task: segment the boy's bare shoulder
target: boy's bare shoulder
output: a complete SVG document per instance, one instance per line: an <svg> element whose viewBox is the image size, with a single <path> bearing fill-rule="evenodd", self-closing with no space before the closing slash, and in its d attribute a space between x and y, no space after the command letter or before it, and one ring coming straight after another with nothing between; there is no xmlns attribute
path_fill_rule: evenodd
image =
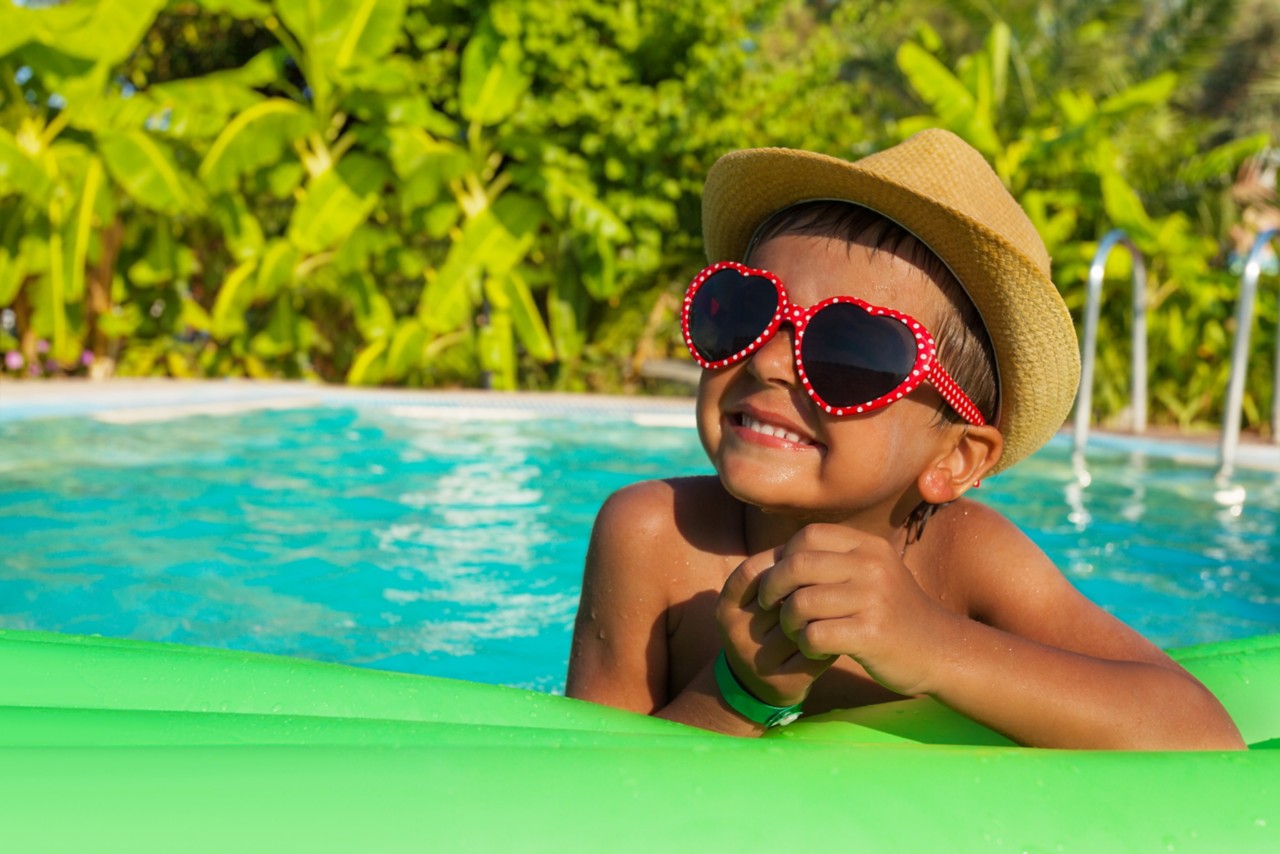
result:
<svg viewBox="0 0 1280 854"><path fill-rule="evenodd" d="M936 585L957 603L965 603L970 616L978 616L1015 591L1031 586L1043 586L1047 579L1055 584L1062 576L1044 552L1012 522L997 510L974 500L962 499L941 509L927 524L925 533L919 544L923 563L938 574Z"/></svg>
<svg viewBox="0 0 1280 854"><path fill-rule="evenodd" d="M946 594L974 620L1053 647L1114 660L1142 661L1172 667L1162 652L1144 638L1086 598L1035 542L999 511L975 501L962 500L943 509L929 524L921 544L934 540L923 557L931 567L944 567Z"/></svg>
<svg viewBox="0 0 1280 854"><path fill-rule="evenodd" d="M701 551L721 552L725 547L725 538L741 543L742 505L726 492L718 478L711 476L694 476L638 482L619 489L608 498L600 510L596 525L597 533L624 532L629 539L661 539L660 547L685 546Z"/></svg>
<svg viewBox="0 0 1280 854"><path fill-rule="evenodd" d="M926 525L936 544L944 545L949 551L963 554L972 551L980 552L992 545L992 538L1017 542L1030 542L1010 520L997 510L975 500L963 498L940 509Z"/></svg>
<svg viewBox="0 0 1280 854"><path fill-rule="evenodd" d="M597 516L585 562L582 595L575 623L566 694L651 714L667 702L669 669L668 640L673 608L690 598L691 589L708 586L700 573L706 557L698 552L699 529L690 522L699 513L709 513L709 526L725 516L731 500L713 477L643 481L618 490L605 501Z"/></svg>

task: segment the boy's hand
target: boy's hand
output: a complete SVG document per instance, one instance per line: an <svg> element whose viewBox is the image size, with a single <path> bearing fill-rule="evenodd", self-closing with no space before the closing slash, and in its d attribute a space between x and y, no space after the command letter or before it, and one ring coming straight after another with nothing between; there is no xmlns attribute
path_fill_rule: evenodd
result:
<svg viewBox="0 0 1280 854"><path fill-rule="evenodd" d="M902 561L900 554L886 540L836 525L816 524L805 527L778 550L776 560L756 576L758 605L766 613L777 615L778 629L809 659L823 659L844 654L858 661L878 683L905 696L928 692L931 671L945 646L946 628L954 626L958 618L941 607L921 588Z"/></svg>
<svg viewBox="0 0 1280 854"><path fill-rule="evenodd" d="M742 684L761 701L778 706L788 706L802 702L816 679L835 661L834 656L808 655L781 628L779 608L763 606L760 602L759 578L777 564L785 549L780 548L751 556L736 568L722 588L715 611L723 646L732 670Z"/></svg>

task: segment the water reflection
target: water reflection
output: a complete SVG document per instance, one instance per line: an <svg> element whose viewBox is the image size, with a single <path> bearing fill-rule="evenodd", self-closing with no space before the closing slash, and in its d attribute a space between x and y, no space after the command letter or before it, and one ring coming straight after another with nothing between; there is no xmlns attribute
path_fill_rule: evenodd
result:
<svg viewBox="0 0 1280 854"><path fill-rule="evenodd" d="M81 419L0 423L0 608L0 625L206 643L554 689L562 676L587 540L595 510L612 490L642 478L707 473L708 467L693 430L636 427L624 419L425 420L375 408L295 411L181 419L165 424L108 425ZM1159 644L1169 646L1280 630L1280 476L1239 471L1226 496L1207 467L1176 465L1151 453L1094 449L1086 467L1058 441L1008 472L984 482L974 496L999 508L1032 537L1084 592Z"/></svg>
<svg viewBox="0 0 1280 854"><path fill-rule="evenodd" d="M1225 630L1251 634L1280 631L1280 513L1276 510L1280 479L1254 473L1248 482L1215 480L1211 469L1176 465L1139 449L1126 452L1095 452L1087 462L1079 453L1069 456L1069 474L1058 479L1058 492L1065 507L1065 526L1048 533L1047 551L1062 554L1064 569L1086 593L1163 645L1215 639ZM1147 591L1145 601L1133 591Z"/></svg>

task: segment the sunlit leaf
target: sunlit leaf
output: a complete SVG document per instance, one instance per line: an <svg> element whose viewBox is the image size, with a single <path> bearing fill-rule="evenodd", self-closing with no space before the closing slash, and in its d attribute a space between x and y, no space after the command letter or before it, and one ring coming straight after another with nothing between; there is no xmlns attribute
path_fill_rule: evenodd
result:
<svg viewBox="0 0 1280 854"><path fill-rule="evenodd" d="M340 293L351 306L354 312L357 326L363 339L367 341L387 338L396 326L395 315L385 295L380 291L374 278L369 273L347 274L340 279Z"/></svg>
<svg viewBox="0 0 1280 854"><path fill-rule="evenodd" d="M445 263L433 276L429 276L419 304L417 315L426 328L437 333L450 331L464 325L470 315L473 303L471 291L478 282L481 271L480 265L473 263L470 258L462 254L455 245Z"/></svg>
<svg viewBox="0 0 1280 854"><path fill-rule="evenodd" d="M349 385L376 385L383 381L384 367L384 354L388 345L387 338L381 338L365 346L358 354L354 360L347 374L346 380Z"/></svg>
<svg viewBox="0 0 1280 854"><path fill-rule="evenodd" d="M211 317L211 335L219 341L226 341L246 331L245 313L252 300L253 294L253 283L251 277L257 265L256 260L249 260L235 267L226 277L219 286Z"/></svg>
<svg viewBox="0 0 1280 854"><path fill-rule="evenodd" d="M896 57L898 66L916 92L935 112L943 125L965 138L976 148L986 154L994 154L1000 147L989 110L981 110L976 97L943 63L916 44L907 41L899 47Z"/></svg>
<svg viewBox="0 0 1280 854"><path fill-rule="evenodd" d="M251 89L260 89L276 84L289 73L290 57L288 52L283 46L278 45L262 50L238 68L232 68L211 72L193 80L194 82L206 81L212 84L243 87ZM180 80L164 84L164 86L177 85L184 82Z"/></svg>
<svg viewBox="0 0 1280 854"><path fill-rule="evenodd" d="M244 19L258 19L270 14L272 10L270 4L264 0L199 0L200 6L207 12L213 13L226 12L237 18Z"/></svg>
<svg viewBox="0 0 1280 854"><path fill-rule="evenodd" d="M109 339L117 339L131 337L142 323L142 312L135 303L130 303L124 306L117 306L110 312L98 315L95 322L98 330Z"/></svg>
<svg viewBox="0 0 1280 854"><path fill-rule="evenodd" d="M292 284L299 256L295 247L286 240L274 240L264 253L259 267L256 291L256 299L265 300L273 297L279 292L286 289Z"/></svg>
<svg viewBox="0 0 1280 854"><path fill-rule="evenodd" d="M381 96L377 101L371 100L363 103L386 105L392 101L386 96L407 93L413 93L411 99L421 103L423 99L419 93L414 92L415 85L419 79L419 69L408 57L392 55L379 62L359 65L344 72L340 79L345 88ZM348 104L356 103L348 100ZM398 123L398 119L392 119ZM379 112L385 113L384 109Z"/></svg>
<svg viewBox="0 0 1280 854"><path fill-rule="evenodd" d="M94 215L98 195L103 190L104 172L101 160L96 157L91 157L84 172L75 213L68 221L67 252L68 275L66 296L69 301L78 302L83 299L85 290L85 276L90 244L94 236Z"/></svg>
<svg viewBox="0 0 1280 854"><path fill-rule="evenodd" d="M1176 91L1178 86L1178 77L1174 72L1168 71L1135 85L1126 88L1102 101L1099 106L1101 112L1108 115L1116 115L1125 113L1135 108L1143 108L1168 102Z"/></svg>
<svg viewBox="0 0 1280 854"><path fill-rule="evenodd" d="M193 212L202 208L203 202L195 186L175 162L167 144L142 131L104 135L99 140L100 151L112 176L139 205L163 213Z"/></svg>
<svg viewBox="0 0 1280 854"><path fill-rule="evenodd" d="M391 164L397 176L403 181L399 190L400 208L405 213L433 204L452 182L461 178L471 169L471 160L466 152L453 143L436 141L425 132L416 128L392 128L388 132L391 144L390 150Z"/></svg>
<svg viewBox="0 0 1280 854"><path fill-rule="evenodd" d="M251 339L249 346L252 353L262 359L275 360L285 357L295 350L299 317L289 299L277 299L272 305L270 319L266 327Z"/></svg>
<svg viewBox="0 0 1280 854"><path fill-rule="evenodd" d="M342 35L334 55L334 67L339 71L358 63L375 63L391 52L401 34L401 23L404 16L406 0L358 0L350 3L351 9L342 26ZM328 3L330 9L342 4Z"/></svg>
<svg viewBox="0 0 1280 854"><path fill-rule="evenodd" d="M221 135L233 120L244 112L263 101L263 97L246 84L230 81L217 74L174 81L153 86L145 92L145 100L140 93L120 102L145 101L150 112L146 121L173 137L181 139L204 139Z"/></svg>
<svg viewBox="0 0 1280 854"><path fill-rule="evenodd" d="M1179 180L1194 184L1208 181L1234 174L1244 160L1267 150L1272 142L1270 136L1264 132L1235 139L1215 147L1209 151L1188 160L1179 171Z"/></svg>
<svg viewBox="0 0 1280 854"><path fill-rule="evenodd" d="M165 365L170 376L176 379L187 379L195 377L195 373L189 360L182 352L170 351L165 354L164 359Z"/></svg>
<svg viewBox="0 0 1280 854"><path fill-rule="evenodd" d="M472 306L471 290L481 279L482 274L501 279L524 258L533 242L535 232L545 215L541 206L527 197L510 194L464 223L461 237L451 248L445 262L424 290L419 306L418 317L431 330L441 332L452 331L464 322Z"/></svg>
<svg viewBox="0 0 1280 854"><path fill-rule="evenodd" d="M231 188L239 177L280 160L296 141L304 137L310 128L311 118L305 109L291 101L273 98L258 103L238 114L225 128L210 147L199 167L198 174L210 191L217 192Z"/></svg>
<svg viewBox="0 0 1280 854"><path fill-rule="evenodd" d="M211 214L220 227L228 249L235 261L243 261L257 256L261 253L265 238L261 225L251 210L245 198L237 193L223 193L218 196L211 205Z"/></svg>
<svg viewBox="0 0 1280 854"><path fill-rule="evenodd" d="M18 145L13 135L6 128L0 127L0 198L17 195L24 197L42 209L47 203L54 184L43 167Z"/></svg>
<svg viewBox="0 0 1280 854"><path fill-rule="evenodd" d="M183 299L179 316L178 324L179 328L188 328L199 331L206 332L211 331L213 324L212 319L207 311L197 302L191 299Z"/></svg>
<svg viewBox="0 0 1280 854"><path fill-rule="evenodd" d="M47 272L41 279L43 286L37 289L38 296L36 310L41 317L36 324L44 327L51 342L53 357L64 364L70 362L80 354L78 344L70 339L67 311L68 274L63 236L59 228L52 228L49 237L49 264Z"/></svg>
<svg viewBox="0 0 1280 854"><path fill-rule="evenodd" d="M1007 23L998 20L992 27L986 42L986 50L990 60L992 95L993 104L998 107L1004 103L1007 93L1012 32Z"/></svg>
<svg viewBox="0 0 1280 854"><path fill-rule="evenodd" d="M428 330L415 319L409 318L400 322L395 331L387 354L385 378L389 380L400 380L407 376L409 372L418 366L422 358L425 344L429 336Z"/></svg>
<svg viewBox="0 0 1280 854"><path fill-rule="evenodd" d="M11 8L9 14L16 19L28 18L36 39L69 55L111 64L119 63L129 56L167 0L97 0L90 3L69 3L37 9Z"/></svg>
<svg viewBox="0 0 1280 854"><path fill-rule="evenodd" d="M404 244L405 236L391 229L384 228L368 221L353 230L332 255L332 266L343 273L354 272L366 272L374 263L381 268L396 249Z"/></svg>
<svg viewBox="0 0 1280 854"><path fill-rule="evenodd" d="M283 21L316 62L314 67L322 73L340 72L358 63L374 63L390 52L401 35L406 0L326 0L322 3L311 0L277 0L276 7Z"/></svg>
<svg viewBox="0 0 1280 854"><path fill-rule="evenodd" d="M461 178L471 167L470 157L466 151L454 143L435 139L422 129L409 127L392 127L386 132L391 146L389 150L391 166L400 179L409 179L422 170L431 170L435 179L441 182Z"/></svg>
<svg viewBox="0 0 1280 854"><path fill-rule="evenodd" d="M380 191L388 176L385 166L374 158L361 155L352 155L308 184L304 198L294 211L288 229L288 238L304 253L312 254L337 245L345 239L365 220L378 204Z"/></svg>
<svg viewBox="0 0 1280 854"><path fill-rule="evenodd" d="M128 98L101 97L101 91L106 81L89 76L59 86L59 91L67 93L68 103L63 114L69 126L94 133L103 133L135 130L144 127L163 111L146 93L136 93Z"/></svg>
<svg viewBox="0 0 1280 854"><path fill-rule="evenodd" d="M111 66L107 63L72 55L49 45L37 42L30 42L19 48L18 55L26 67L39 69L41 80L51 89L60 93L63 98L71 98L70 92L79 96L91 89L101 90Z"/></svg>
<svg viewBox="0 0 1280 854"><path fill-rule="evenodd" d="M1154 238L1154 227L1137 193L1123 178L1113 172L1102 176L1102 185L1104 207L1110 221L1117 227L1129 232L1135 240Z"/></svg>
<svg viewBox="0 0 1280 854"><path fill-rule="evenodd" d="M10 0L5 13L5 19L0 29L0 56L7 55L36 37L36 20L34 11L14 6Z"/></svg>
<svg viewBox="0 0 1280 854"><path fill-rule="evenodd" d="M535 359L542 362L552 362L555 358L555 351L550 335L528 284L514 269L503 281L502 285L506 293L514 332L527 353Z"/></svg>
<svg viewBox="0 0 1280 854"><path fill-rule="evenodd" d="M515 42L502 40L490 26L477 29L467 44L462 56L462 78L459 93L459 104L464 117L478 125L492 125L502 121L513 113L528 90L530 81L520 67L521 57L519 47Z"/></svg>
<svg viewBox="0 0 1280 854"><path fill-rule="evenodd" d="M128 269L128 278L132 284L142 286L152 286L174 280L178 275L177 252L171 228L167 222L163 222L154 229L150 240L145 244L146 250Z"/></svg>
<svg viewBox="0 0 1280 854"><path fill-rule="evenodd" d="M263 192L276 199L292 199L307 177L306 169L300 161L289 159L263 169L253 175L247 182L252 192Z"/></svg>

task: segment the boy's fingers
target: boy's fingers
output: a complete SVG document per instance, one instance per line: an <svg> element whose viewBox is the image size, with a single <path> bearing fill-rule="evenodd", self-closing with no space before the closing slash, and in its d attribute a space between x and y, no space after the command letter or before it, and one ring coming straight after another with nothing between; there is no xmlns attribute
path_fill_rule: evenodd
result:
<svg viewBox="0 0 1280 854"><path fill-rule="evenodd" d="M857 602L845 585L816 585L799 589L778 607L779 626L787 637L795 641L798 634L811 623L818 621L845 618L857 612Z"/></svg>
<svg viewBox="0 0 1280 854"><path fill-rule="evenodd" d="M862 576L860 571L879 564L886 565L900 561L899 555L885 539L830 524L813 524L807 526L791 538L782 548L775 564L766 569L759 581L758 602L763 609L776 608L797 590L804 587L826 584L845 584Z"/></svg>
<svg viewBox="0 0 1280 854"><path fill-rule="evenodd" d="M759 578L757 597L760 607L768 609L776 608L798 590L810 586L841 583L849 579L850 565L847 552L837 553L830 552L804 551L784 557Z"/></svg>
<svg viewBox="0 0 1280 854"><path fill-rule="evenodd" d="M720 597L722 601L730 602L740 607L749 607L756 598L760 576L774 564L780 549L776 549L769 552L760 553L747 558L729 576L722 587Z"/></svg>
<svg viewBox="0 0 1280 854"><path fill-rule="evenodd" d="M716 619L726 646L742 643L759 646L770 631L776 629L778 621L778 611L762 609L758 603L759 580L766 569L772 564L773 553L765 553L748 558L731 573L721 590L716 606Z"/></svg>

